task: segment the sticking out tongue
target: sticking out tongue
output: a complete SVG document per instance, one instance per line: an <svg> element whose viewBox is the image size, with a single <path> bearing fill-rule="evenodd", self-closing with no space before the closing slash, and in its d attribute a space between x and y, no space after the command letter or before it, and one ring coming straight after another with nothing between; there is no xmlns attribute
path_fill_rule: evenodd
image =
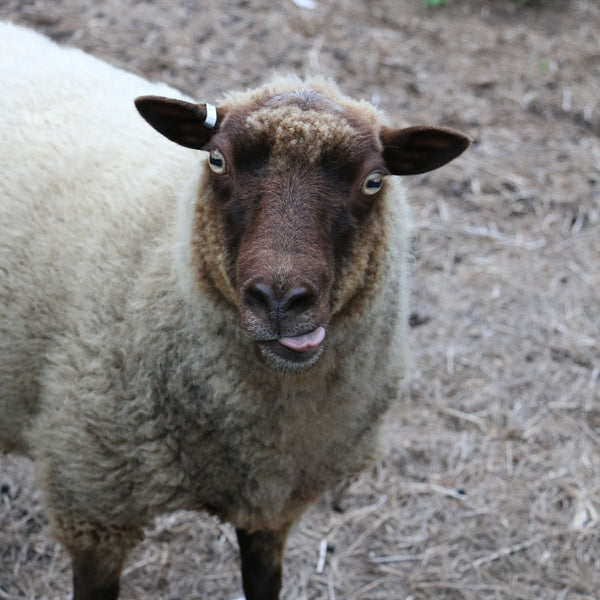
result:
<svg viewBox="0 0 600 600"><path fill-rule="evenodd" d="M311 332L293 337L283 337L278 340L279 343L288 348L298 352L304 352L310 350L319 346L325 337L325 329L321 326Z"/></svg>

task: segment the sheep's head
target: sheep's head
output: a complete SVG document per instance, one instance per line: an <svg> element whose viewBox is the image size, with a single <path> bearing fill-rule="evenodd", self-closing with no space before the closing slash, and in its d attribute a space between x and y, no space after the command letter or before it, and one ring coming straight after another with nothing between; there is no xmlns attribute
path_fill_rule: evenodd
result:
<svg viewBox="0 0 600 600"><path fill-rule="evenodd" d="M334 96L315 89L296 88L276 90L267 87L231 98L217 107L155 97L137 98L136 105L142 116L164 136L184 146L208 151L211 195L218 208L229 279L234 291L241 330L254 340L259 357L272 368L287 373L300 373L316 363L323 352L326 328L331 318L336 286L383 191L386 176L424 173L447 163L465 150L470 139L455 131L430 127L394 129L382 125L378 112L369 105L348 100L329 84Z"/></svg>

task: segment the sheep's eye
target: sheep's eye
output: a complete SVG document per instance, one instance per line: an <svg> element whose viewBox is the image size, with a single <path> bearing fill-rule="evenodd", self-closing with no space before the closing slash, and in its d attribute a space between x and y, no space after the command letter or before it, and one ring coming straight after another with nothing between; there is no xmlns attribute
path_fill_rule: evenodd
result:
<svg viewBox="0 0 600 600"><path fill-rule="evenodd" d="M384 177L382 173L375 171L367 176L364 181L361 188L361 192L366 195L372 195L378 192L381 188L383 184L383 179Z"/></svg>
<svg viewBox="0 0 600 600"><path fill-rule="evenodd" d="M215 149L210 151L210 154L208 162L210 167L212 171L218 174L223 174L227 172L227 167L225 159L223 155L220 151Z"/></svg>

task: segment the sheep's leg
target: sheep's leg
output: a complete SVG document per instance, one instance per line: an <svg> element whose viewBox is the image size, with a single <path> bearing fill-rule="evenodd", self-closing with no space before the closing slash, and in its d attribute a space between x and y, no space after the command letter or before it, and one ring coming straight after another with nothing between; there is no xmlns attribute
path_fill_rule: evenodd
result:
<svg viewBox="0 0 600 600"><path fill-rule="evenodd" d="M120 583L120 574L122 566L122 553L116 552L119 556L115 561L114 556L110 560L106 560L106 553L102 553L96 550L88 550L72 555L73 581L73 600L116 600L119 595Z"/></svg>
<svg viewBox="0 0 600 600"><path fill-rule="evenodd" d="M287 530L281 531L266 530L250 533L242 529L238 529L237 534L241 556L243 588L247 600L278 600L281 586L281 566Z"/></svg>

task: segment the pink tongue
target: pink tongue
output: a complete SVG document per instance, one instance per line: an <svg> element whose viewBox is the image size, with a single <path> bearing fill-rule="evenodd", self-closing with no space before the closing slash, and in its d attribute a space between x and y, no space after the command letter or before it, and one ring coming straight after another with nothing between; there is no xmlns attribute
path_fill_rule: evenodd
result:
<svg viewBox="0 0 600 600"><path fill-rule="evenodd" d="M325 337L325 329L321 326L311 332L297 336L280 338L279 343L291 349L299 352L303 352L319 346Z"/></svg>

